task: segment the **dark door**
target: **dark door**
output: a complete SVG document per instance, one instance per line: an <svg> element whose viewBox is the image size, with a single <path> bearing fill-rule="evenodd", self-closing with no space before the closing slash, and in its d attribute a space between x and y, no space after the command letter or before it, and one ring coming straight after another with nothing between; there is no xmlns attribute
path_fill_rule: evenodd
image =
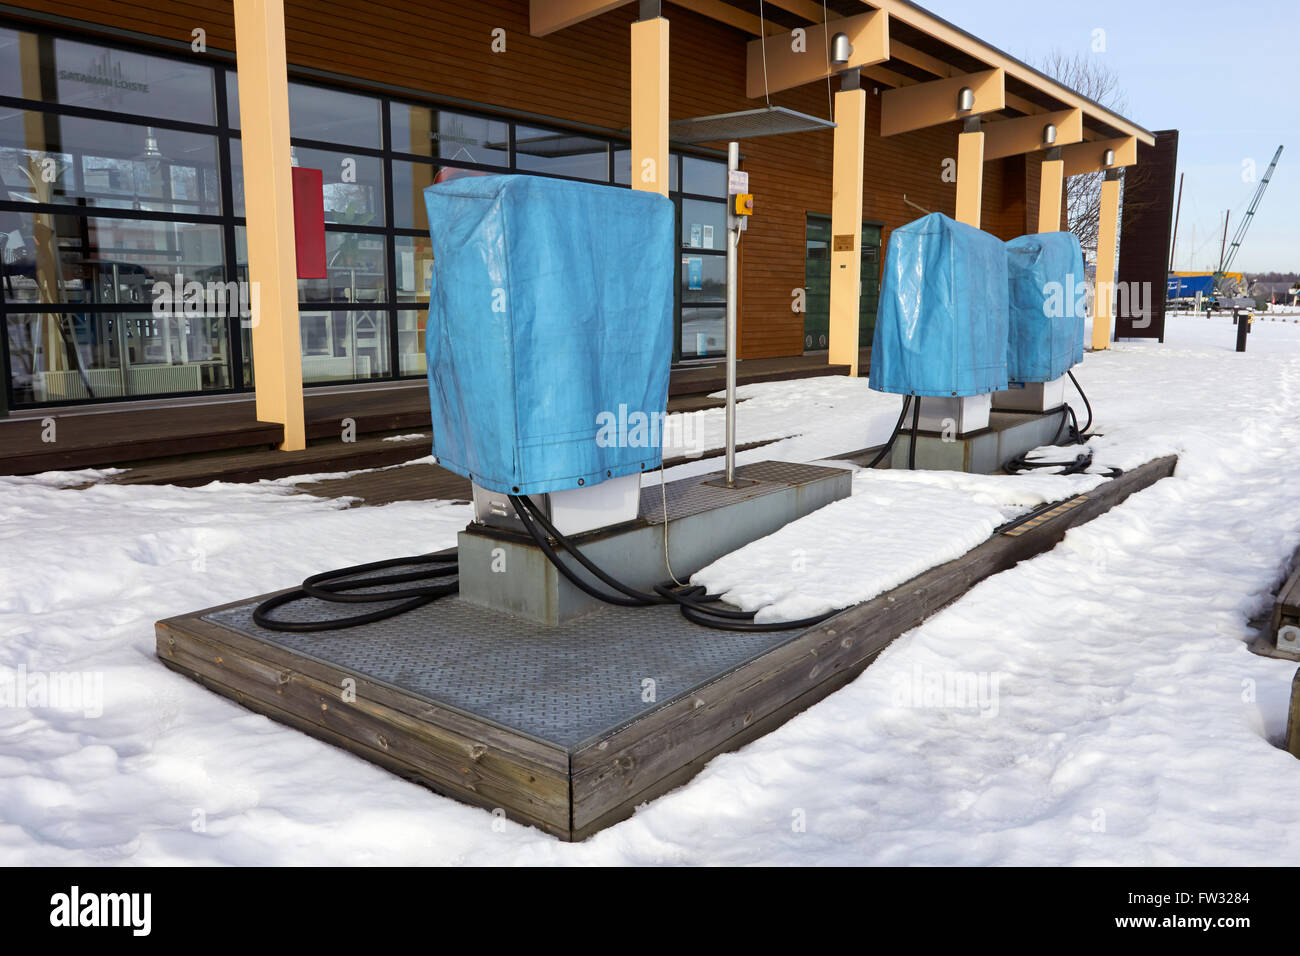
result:
<svg viewBox="0 0 1300 956"><path fill-rule="evenodd" d="M808 213L806 222L805 297L805 320L804 351L816 351L827 349L829 345L829 297L831 220L829 216ZM881 235L881 224L864 222L862 227L859 317L860 321L859 340L863 347L870 345L874 331L879 294L879 259Z"/></svg>

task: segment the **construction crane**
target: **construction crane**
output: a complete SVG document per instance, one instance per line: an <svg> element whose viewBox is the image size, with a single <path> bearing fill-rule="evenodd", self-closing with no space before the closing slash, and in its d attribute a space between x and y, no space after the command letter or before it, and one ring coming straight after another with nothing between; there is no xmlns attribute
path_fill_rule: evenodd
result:
<svg viewBox="0 0 1300 956"><path fill-rule="evenodd" d="M1213 286L1217 292L1219 283L1226 273L1229 272L1272 176L1283 150L1283 146L1279 145L1259 184L1251 202L1224 253L1221 254L1221 262L1213 277Z"/></svg>

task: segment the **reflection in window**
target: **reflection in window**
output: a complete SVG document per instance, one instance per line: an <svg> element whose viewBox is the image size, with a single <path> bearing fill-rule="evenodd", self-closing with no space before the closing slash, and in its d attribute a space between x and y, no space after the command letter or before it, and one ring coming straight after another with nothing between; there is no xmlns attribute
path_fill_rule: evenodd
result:
<svg viewBox="0 0 1300 956"><path fill-rule="evenodd" d="M300 332L302 344L302 368L304 381L344 380L374 378L389 374L388 313L382 310L303 310L299 314Z"/></svg>
<svg viewBox="0 0 1300 956"><path fill-rule="evenodd" d="M379 226L384 224L384 213L382 160L374 157L331 152L296 146L293 151L298 167L322 170L325 222L347 225Z"/></svg>
<svg viewBox="0 0 1300 956"><path fill-rule="evenodd" d="M424 375L427 371L426 348L426 335L427 309L418 310L402 310L397 313L398 340L400 375Z"/></svg>
<svg viewBox="0 0 1300 956"><path fill-rule="evenodd" d="M682 246L694 249L725 250L726 214L726 207L724 203L687 199L683 199L681 205Z"/></svg>
<svg viewBox="0 0 1300 956"><path fill-rule="evenodd" d="M321 170L326 222L344 225L384 226L383 164L380 158L315 149L294 145L291 149L291 160L296 166ZM240 140L235 139L231 146L232 188L236 216L245 216L244 178Z"/></svg>
<svg viewBox="0 0 1300 956"><path fill-rule="evenodd" d="M289 100L291 131L292 137L373 148L381 147L380 100L352 93L291 82L289 86Z"/></svg>
<svg viewBox="0 0 1300 956"><path fill-rule="evenodd" d="M416 237L398 236L395 241L395 259L394 266L398 302L418 302L428 305L432 276L433 261L430 238L426 237Z"/></svg>
<svg viewBox="0 0 1300 956"><path fill-rule="evenodd" d="M14 110L0 118L0 179L3 183L5 200L50 203L75 202L92 206L178 213L220 214L220 188L216 137L138 125Z"/></svg>
<svg viewBox="0 0 1300 956"><path fill-rule="evenodd" d="M507 166L509 125L502 121L446 111L435 111L425 107L391 103L391 148L395 151L471 164Z"/></svg>
<svg viewBox="0 0 1300 956"><path fill-rule="evenodd" d="M691 156L682 156L682 192L688 193L722 197L727 196L727 164Z"/></svg>
<svg viewBox="0 0 1300 956"><path fill-rule="evenodd" d="M231 387L228 325L233 320L223 315L154 315L150 312L110 313L11 313L6 321L15 399L21 402L57 402L222 389Z"/></svg>
<svg viewBox="0 0 1300 956"><path fill-rule="evenodd" d="M604 141L565 132L518 126L516 130L516 166L522 170L603 182L608 182L608 144Z"/></svg>
<svg viewBox="0 0 1300 956"><path fill-rule="evenodd" d="M224 280L222 230L219 225L0 212L0 240L4 241L0 275L7 303L152 303L157 282L175 283L178 273L183 280L204 283Z"/></svg>
<svg viewBox="0 0 1300 956"><path fill-rule="evenodd" d="M726 302L726 255L710 255L683 253L681 260L681 301L685 303L702 302Z"/></svg>
<svg viewBox="0 0 1300 956"><path fill-rule="evenodd" d="M427 231L428 227L424 190L431 185L468 177L479 177L490 174L478 170L457 168L449 165L441 166L425 163L412 163L393 159L392 166L393 186L394 226Z"/></svg>
<svg viewBox="0 0 1300 956"><path fill-rule="evenodd" d="M375 303L382 301L386 293L385 244L383 235L363 233L326 231L326 251L327 279L299 279L299 297L301 302L334 302Z"/></svg>
<svg viewBox="0 0 1300 956"><path fill-rule="evenodd" d="M725 307L682 307L681 354L685 359L726 354L726 334L725 330L726 314Z"/></svg>
<svg viewBox="0 0 1300 956"><path fill-rule="evenodd" d="M152 117L208 124L215 123L215 99L212 69L192 62L25 32L5 30L0 31L0 76L4 95L145 117Z"/></svg>

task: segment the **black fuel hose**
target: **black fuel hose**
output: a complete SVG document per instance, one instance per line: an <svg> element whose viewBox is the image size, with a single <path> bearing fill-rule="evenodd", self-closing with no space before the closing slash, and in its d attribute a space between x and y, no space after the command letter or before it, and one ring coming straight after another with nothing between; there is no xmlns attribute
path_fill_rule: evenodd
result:
<svg viewBox="0 0 1300 956"><path fill-rule="evenodd" d="M919 414L921 403L919 396L915 401L912 419L909 445L908 464L908 470L915 470L916 453L916 449L918 434L919 418Z"/></svg>
<svg viewBox="0 0 1300 956"><path fill-rule="evenodd" d="M888 440L873 460L864 466L867 469L873 469L881 462L890 451L902 429L909 407L912 401L912 396L905 396L898 420Z"/></svg>
<svg viewBox="0 0 1300 956"><path fill-rule="evenodd" d="M1089 432L1093 422L1093 411L1088 396L1070 369L1067 374L1084 402L1088 417L1084 427L1079 427L1076 413L1068 402L1062 406L1062 420L1052 444L1062 447L1085 444L1094 435ZM1084 473L1093 465L1093 455L1090 450L1079 454L1072 461L1056 461L1030 460L1024 455L1017 456L1004 464L1004 470L1013 474L1031 470L1050 468L1062 468L1060 474L1066 475ZM1109 468L1106 477L1114 478L1123 474L1122 469ZM1070 423L1066 439L1061 441L1061 431Z"/></svg>
<svg viewBox="0 0 1300 956"><path fill-rule="evenodd" d="M421 555L390 559L323 572L309 577L298 587L268 599L257 606L253 613L253 623L266 629L285 632L315 632L344 629L381 621L407 612L459 591L458 581L425 584L419 587L364 593L349 593L365 588L422 581L433 581L458 575L456 555ZM369 603L399 604L344 618L306 621L287 621L270 617L270 611L310 597L332 603L364 604ZM377 571L414 566L428 569L373 577L356 577Z"/></svg>
<svg viewBox="0 0 1300 956"><path fill-rule="evenodd" d="M560 574L585 593L603 602L619 606L645 606L675 604L685 618L695 624L718 629L751 632L770 632L810 628L840 612L835 610L816 616L797 620L759 623L753 620L757 612L718 607L722 596L709 594L701 585L680 585L670 581L655 585L653 594L628 586L600 568L553 525L539 507L527 497L509 495L509 499L529 535ZM583 578L561 558L546 536L552 539L601 582L620 593L610 595Z"/></svg>

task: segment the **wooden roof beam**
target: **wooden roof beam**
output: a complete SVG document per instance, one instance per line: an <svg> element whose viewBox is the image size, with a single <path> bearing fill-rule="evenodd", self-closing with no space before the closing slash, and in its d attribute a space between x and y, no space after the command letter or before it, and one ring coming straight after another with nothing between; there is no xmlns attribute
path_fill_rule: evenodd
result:
<svg viewBox="0 0 1300 956"><path fill-rule="evenodd" d="M977 39L964 31L905 0L861 0L865 5L886 12L897 21L920 31L994 68L1004 69L1007 75L1049 95L1066 107L1083 109L1086 117L1091 117L1127 135L1135 136L1148 145L1154 145L1154 135L1110 110L1093 102L1017 60ZM1013 108L1022 109L1012 101Z"/></svg>
<svg viewBox="0 0 1300 956"><path fill-rule="evenodd" d="M631 0L530 0L530 34L535 37L544 36L625 5Z"/></svg>
<svg viewBox="0 0 1300 956"><path fill-rule="evenodd" d="M843 69L867 67L889 60L888 15L878 10L823 23L815 23L803 28L803 36L797 39L791 31L748 42L747 51L747 95L753 98L823 79ZM841 31L848 36L852 51L847 64L833 65L828 63L829 39Z"/></svg>
<svg viewBox="0 0 1300 956"><path fill-rule="evenodd" d="M1005 108L1005 73L1000 68L976 73L959 75L915 84L882 92L881 135L888 136L933 126ZM966 111L958 110L959 90L970 87L974 95L973 108Z"/></svg>
<svg viewBox="0 0 1300 956"><path fill-rule="evenodd" d="M993 160L1009 156L1030 153L1056 146L1063 146L1083 142L1083 113L1078 108L1059 111L990 122L982 127L986 135L984 153L985 160ZM1051 145L1044 142L1044 128L1050 124L1056 128L1056 139Z"/></svg>
<svg viewBox="0 0 1300 956"><path fill-rule="evenodd" d="M1064 175L1071 176L1104 171L1137 164L1137 136L1127 136L1112 139L1082 142L1062 148L1062 159L1064 163ZM1114 150L1114 160L1109 166L1104 162L1106 150Z"/></svg>

